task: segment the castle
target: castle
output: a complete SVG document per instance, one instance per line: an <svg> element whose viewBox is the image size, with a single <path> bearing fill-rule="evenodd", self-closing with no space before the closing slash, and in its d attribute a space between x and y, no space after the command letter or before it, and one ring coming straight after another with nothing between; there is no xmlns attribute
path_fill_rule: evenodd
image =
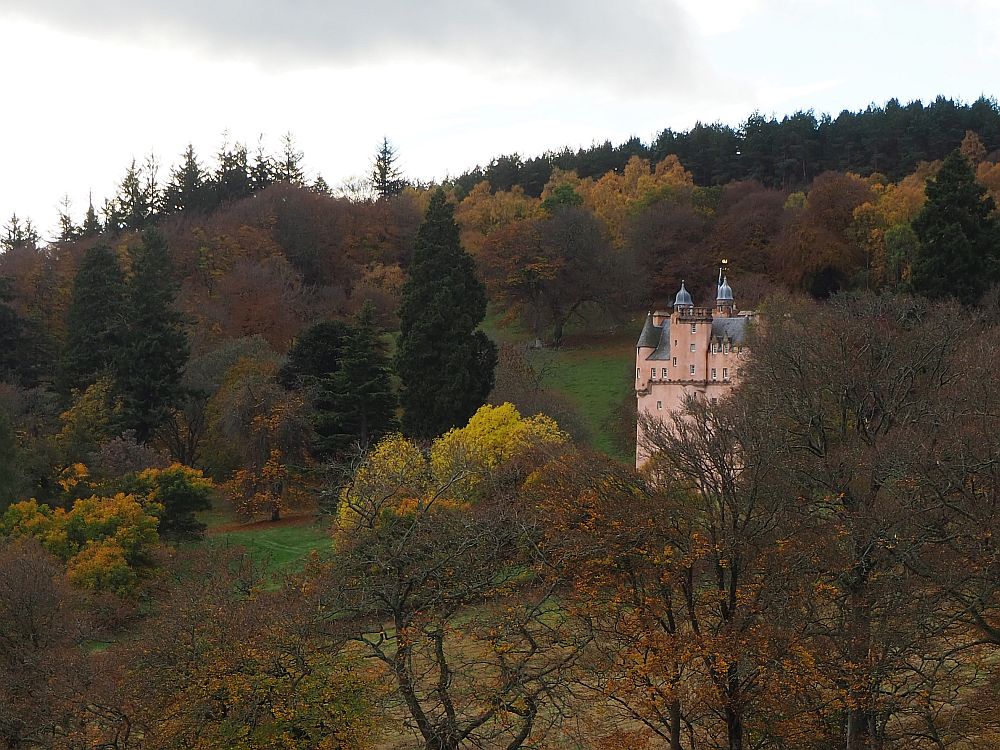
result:
<svg viewBox="0 0 1000 750"><path fill-rule="evenodd" d="M736 382L745 353L745 339L748 323L755 313L737 310L732 289L720 268L715 307L696 307L683 282L674 299L672 313L657 311L648 314L636 346L636 377L635 384L638 414L665 418L682 409L687 398L716 400L725 396ZM636 466L641 467L648 458L644 448L643 424L640 418L637 428Z"/></svg>

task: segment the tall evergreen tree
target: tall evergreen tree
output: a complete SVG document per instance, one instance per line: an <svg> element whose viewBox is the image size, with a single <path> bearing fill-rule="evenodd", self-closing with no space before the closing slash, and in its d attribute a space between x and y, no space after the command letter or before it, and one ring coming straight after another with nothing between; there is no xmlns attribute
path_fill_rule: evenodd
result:
<svg viewBox="0 0 1000 750"><path fill-rule="evenodd" d="M255 156L254 162L250 170L251 186L253 191L263 190L274 183L276 179L276 166L274 161L271 156L267 154L263 144L263 137L258 142L258 147Z"/></svg>
<svg viewBox="0 0 1000 750"><path fill-rule="evenodd" d="M9 305L13 298L10 288L10 284L7 278L0 277L0 380L18 380L24 364L22 360L26 333L24 321L14 308Z"/></svg>
<svg viewBox="0 0 1000 750"><path fill-rule="evenodd" d="M431 438L465 422L485 400L493 385L497 351L492 342L477 328L485 316L486 298L484 287L476 276L474 262L461 246L452 207L447 201L443 190L439 189L432 196L424 221L418 232L414 254L403 290L400 310L401 334L395 361L396 370L402 380L401 401L404 410L403 425L408 434Z"/></svg>
<svg viewBox="0 0 1000 750"><path fill-rule="evenodd" d="M123 408L123 427L135 430L138 440L145 441L183 399L181 377L189 355L188 340L183 328L181 315L173 308L175 285L172 279L168 248L162 236L154 230L147 230L142 237L142 244L132 255L133 275L128 286L126 319L127 327L123 349L117 361L116 381Z"/></svg>
<svg viewBox="0 0 1000 750"><path fill-rule="evenodd" d="M165 213L173 213L182 211L207 212L214 207L214 196L211 184L197 157L192 144L188 144L183 155L181 164L172 170L170 180L163 191L162 208Z"/></svg>
<svg viewBox="0 0 1000 750"><path fill-rule="evenodd" d="M402 192L406 184L397 165L398 156L396 150L385 136L375 156L372 173L372 183L375 191L379 198L387 198L397 195Z"/></svg>
<svg viewBox="0 0 1000 750"><path fill-rule="evenodd" d="M993 214L996 206L984 187L977 183L972 167L959 151L954 151L945 160L936 177L927 180L927 202L912 224L920 243L912 268L911 281L914 290L931 298L954 296L966 305L976 302L991 284L1000 279L1000 224Z"/></svg>
<svg viewBox="0 0 1000 750"><path fill-rule="evenodd" d="M214 177L214 185L217 200L223 204L249 196L252 192L252 187L247 147L241 143L237 143L230 147L224 142L216 157L218 164Z"/></svg>
<svg viewBox="0 0 1000 750"><path fill-rule="evenodd" d="M313 452L317 458L325 459L342 455L356 443L365 446L396 427L395 412L397 401L392 389L389 363L373 323L373 310L367 303L352 325L337 321L327 321L316 324L302 334L291 347L288 360L279 373L279 380L287 387L302 387L312 394L316 442Z"/></svg>
<svg viewBox="0 0 1000 750"><path fill-rule="evenodd" d="M390 362L374 325L374 308L367 300L353 324L349 327L336 372L332 374L324 385L329 400L335 407L336 419L331 423L318 425L318 431L326 433L326 448L335 453L346 452L355 442L365 448L397 427L396 416L397 398L392 388Z"/></svg>
<svg viewBox="0 0 1000 750"><path fill-rule="evenodd" d="M74 239L79 235L80 229L75 224L72 218L72 205L68 194L65 194L60 201L58 214L59 236L59 241L68 241Z"/></svg>
<svg viewBox="0 0 1000 750"><path fill-rule="evenodd" d="M304 153L298 149L294 138L290 131L282 137L282 151L280 159L275 166L275 176L277 180L290 182L299 185L304 184L305 180L303 165Z"/></svg>
<svg viewBox="0 0 1000 750"><path fill-rule="evenodd" d="M87 250L75 277L67 320L67 336L60 361L57 382L60 391L66 395L74 388L82 391L104 374L111 372L121 352L125 331L125 284L122 271L113 251L105 245L98 245Z"/></svg>
<svg viewBox="0 0 1000 750"><path fill-rule="evenodd" d="M102 231L102 227L93 204L92 195L88 203L88 209L85 215L84 221L79 233L81 237L86 238L92 237L97 235Z"/></svg>

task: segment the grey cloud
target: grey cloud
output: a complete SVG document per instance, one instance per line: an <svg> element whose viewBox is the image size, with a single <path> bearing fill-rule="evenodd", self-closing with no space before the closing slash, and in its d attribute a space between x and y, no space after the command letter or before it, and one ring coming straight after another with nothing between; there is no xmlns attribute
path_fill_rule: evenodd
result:
<svg viewBox="0 0 1000 750"><path fill-rule="evenodd" d="M151 40L194 47L220 57L246 59L271 68L421 59L459 61L477 67L490 66L502 72L543 78L570 78L608 89L659 92L690 90L707 77L707 66L699 57L684 17L673 0L374 0L360 3L337 0L89 0L0 0L0 18L5 13L92 37Z"/></svg>

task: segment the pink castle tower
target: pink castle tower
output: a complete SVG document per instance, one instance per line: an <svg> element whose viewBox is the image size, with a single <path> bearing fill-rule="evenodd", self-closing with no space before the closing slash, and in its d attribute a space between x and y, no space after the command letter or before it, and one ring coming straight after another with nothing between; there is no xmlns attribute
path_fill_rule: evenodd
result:
<svg viewBox="0 0 1000 750"><path fill-rule="evenodd" d="M720 267L715 307L696 307L683 281L672 305L672 313L657 311L648 314L637 343L635 384L638 415L649 415L663 419L682 409L687 398L707 399L713 402L725 397L732 389L739 375L741 364L747 353L745 342L747 327L755 313L736 309L733 291ZM641 467L648 458L644 448L642 419L637 427L636 466Z"/></svg>

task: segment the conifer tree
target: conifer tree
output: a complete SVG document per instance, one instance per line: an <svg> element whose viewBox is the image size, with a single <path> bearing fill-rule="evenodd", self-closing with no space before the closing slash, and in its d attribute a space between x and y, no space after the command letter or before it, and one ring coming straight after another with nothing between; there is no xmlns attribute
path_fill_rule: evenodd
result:
<svg viewBox="0 0 1000 750"><path fill-rule="evenodd" d="M331 423L318 425L318 432L325 433L325 448L332 453L342 453L356 443L364 448L372 445L381 437L397 427L395 414L398 401L392 388L389 361L374 325L374 308L367 300L353 324L349 327L336 372L332 374L324 385L329 402L335 406L335 418Z"/></svg>
<svg viewBox="0 0 1000 750"><path fill-rule="evenodd" d="M992 214L996 206L984 187L977 183L971 166L958 150L946 158L936 177L927 181L927 203L912 224L920 243L913 265L911 281L914 290L930 298L954 296L965 304L975 303L992 283L1000 279L1000 224Z"/></svg>
<svg viewBox="0 0 1000 750"><path fill-rule="evenodd" d="M372 173L372 183L375 191L379 198L385 199L400 194L406 185L396 164L398 157L395 149L385 137L375 156Z"/></svg>
<svg viewBox="0 0 1000 750"><path fill-rule="evenodd" d="M171 179L163 190L162 208L165 213L171 213L183 211L207 212L213 207L214 201L212 186L198 160L192 144L188 144L182 157L182 163L171 172Z"/></svg>
<svg viewBox="0 0 1000 750"><path fill-rule="evenodd" d="M418 232L414 254L403 290L400 310L401 334L395 361L396 370L402 381L400 400L404 410L403 425L408 434L431 438L465 422L485 400L493 384L497 352L492 342L477 328L485 316L486 298L484 287L476 276L473 260L461 246L452 207L447 201L443 190L439 189L432 196L424 221Z"/></svg>
<svg viewBox="0 0 1000 750"><path fill-rule="evenodd" d="M298 338L289 353L288 361L279 373L279 380L287 387L302 387L312 394L313 417L316 437L313 453L318 458L325 459L344 454L355 444L366 446L396 427L395 412L397 401L392 389L389 362L373 322L374 313L370 303L366 303L354 323L349 325L338 321L327 321L316 324Z"/></svg>
<svg viewBox="0 0 1000 750"><path fill-rule="evenodd" d="M13 297L8 279L0 277L0 380L17 379L17 375L22 367L22 351L25 335L25 323L15 309L9 305Z"/></svg>
<svg viewBox="0 0 1000 750"><path fill-rule="evenodd" d="M104 245L98 245L86 251L74 281L67 321L67 337L59 364L58 385L60 391L66 395L73 389L84 390L102 375L112 371L123 346L125 317L125 285L122 271L112 250Z"/></svg>
<svg viewBox="0 0 1000 750"><path fill-rule="evenodd" d="M298 149L294 138L290 131L282 137L282 152L280 160L275 165L275 178L280 181L287 181L293 184L302 185L305 180L303 166L304 153Z"/></svg>
<svg viewBox="0 0 1000 750"><path fill-rule="evenodd" d="M247 147L241 143L237 143L230 147L224 142L216 157L218 164L214 177L216 199L223 204L249 196L252 192L252 188Z"/></svg>
<svg viewBox="0 0 1000 750"><path fill-rule="evenodd" d="M127 326L123 349L117 361L116 381L123 408L123 428L135 430L139 441L146 441L184 397L180 380L189 355L189 346L180 315L173 307L176 286L172 280L168 248L162 236L154 229L143 233L141 246L132 254L132 277L128 287L126 316Z"/></svg>
<svg viewBox="0 0 1000 750"><path fill-rule="evenodd" d="M82 227L80 229L80 237L87 238L98 235L103 230L94 207L93 202L91 197L88 204L88 209L86 213Z"/></svg>

